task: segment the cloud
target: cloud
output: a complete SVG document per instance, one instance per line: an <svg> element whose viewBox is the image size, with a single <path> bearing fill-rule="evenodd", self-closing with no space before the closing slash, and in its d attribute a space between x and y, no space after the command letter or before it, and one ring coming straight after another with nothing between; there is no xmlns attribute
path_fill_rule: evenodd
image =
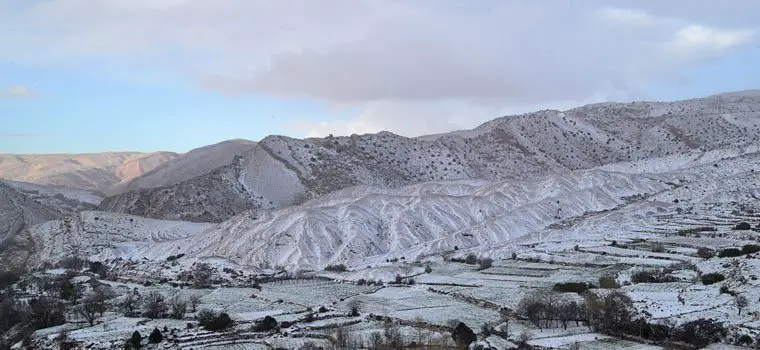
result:
<svg viewBox="0 0 760 350"><path fill-rule="evenodd" d="M86 65L88 70L99 70L104 74L127 69L131 75L162 73L191 79L201 87L231 95L260 94L291 98L304 98L361 107L362 113L350 121L305 121L294 128L312 133L344 130L340 133L388 128L403 134L429 133L461 125L471 126L493 113L522 106L548 106L557 101L586 101L621 93L635 96L645 86L679 79L678 70L729 54L755 41L757 20L752 15L760 11L760 3L752 0L731 0L716 9L710 2L612 1L591 0L581 2L495 1L464 2L449 0L328 0L216 0L53 0L42 2L11 1L0 5L0 30L11 35L0 36L0 58L42 65Z"/></svg>
<svg viewBox="0 0 760 350"><path fill-rule="evenodd" d="M446 101L422 102L418 101L396 102L375 102L366 104L356 117L346 120L336 120L322 121L304 120L286 125L288 129L296 131L308 137L324 137L331 134L336 135L344 135L374 133L382 131L390 131L403 136L411 137L449 132L453 130L469 129L486 122L507 115L512 115L547 109L566 110L584 104L615 100L625 100L626 96L619 94L595 95L580 101L553 101L537 104L502 106L496 103L492 104L484 103L468 103L454 100Z"/></svg>
<svg viewBox="0 0 760 350"><path fill-rule="evenodd" d="M693 54L694 52L705 51L716 53L727 49L745 44L750 43L755 35L756 30L752 29L730 30L719 30L698 25L690 25L677 31L670 43L674 48L685 51L689 54Z"/></svg>
<svg viewBox="0 0 760 350"><path fill-rule="evenodd" d="M34 95L34 92L27 87L22 85L17 85L1 90L0 91L0 97L13 98L30 97Z"/></svg>

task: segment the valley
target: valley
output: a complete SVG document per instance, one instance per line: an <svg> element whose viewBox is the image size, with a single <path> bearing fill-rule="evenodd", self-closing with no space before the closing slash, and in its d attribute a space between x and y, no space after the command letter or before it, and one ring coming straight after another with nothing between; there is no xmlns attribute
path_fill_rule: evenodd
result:
<svg viewBox="0 0 760 350"><path fill-rule="evenodd" d="M272 135L257 143L238 140L178 156L125 183L110 196L94 190L24 183L9 179L0 181L0 233L4 314L39 321L32 330L9 322L2 340L17 348L53 348L65 343L89 349L123 348L138 332L142 346L154 349L237 349L400 348L457 349L472 343L479 349L727 349L754 346L760 338L760 148L760 95L750 91L684 101L590 105L567 111L545 111L501 118L471 130L409 139L389 133L301 140ZM162 339L151 343L147 337L157 330ZM102 311L86 312L99 304Z"/></svg>

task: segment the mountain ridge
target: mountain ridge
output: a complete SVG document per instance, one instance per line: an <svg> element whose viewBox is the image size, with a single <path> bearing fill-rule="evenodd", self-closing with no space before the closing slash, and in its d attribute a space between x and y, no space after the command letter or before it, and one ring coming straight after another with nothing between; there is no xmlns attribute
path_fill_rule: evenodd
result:
<svg viewBox="0 0 760 350"><path fill-rule="evenodd" d="M472 129L435 136L407 138L388 132L337 137L299 139L283 136L268 136L231 166L217 169L216 173L225 176L192 178L176 185L164 187L159 190L126 192L106 199L103 210L141 215L145 213L154 218L183 218L192 221L203 221L212 216L217 223L245 210L278 208L300 203L354 185L396 187L428 181L465 179L506 180L592 168L604 165L749 144L760 140L760 95L739 93L672 102L603 103L578 107L563 112L548 110L498 118ZM202 198L186 191L209 186L227 195ZM183 216L182 207L192 201L195 213ZM139 208L131 204L141 200L146 208Z"/></svg>

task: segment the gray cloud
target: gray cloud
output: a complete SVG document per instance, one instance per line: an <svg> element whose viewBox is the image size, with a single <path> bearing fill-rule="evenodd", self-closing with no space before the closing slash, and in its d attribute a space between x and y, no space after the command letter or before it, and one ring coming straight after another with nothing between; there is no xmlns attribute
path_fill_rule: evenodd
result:
<svg viewBox="0 0 760 350"><path fill-rule="evenodd" d="M308 134L364 132L386 129L403 134L419 134L471 126L502 111L518 110L526 106L551 106L594 101L622 95L636 95L644 85L680 79L679 69L724 56L752 43L756 37L756 13L760 12L760 3L750 0L722 2L718 8L708 1L585 1L581 2L487 1L309 0L166 0L56 0L26 5L0 5L0 27L14 28L13 34L0 39L0 57L41 64L60 63L76 64L81 59L108 58L111 64L190 76L203 87L234 95L250 93L305 98L358 106L364 111L353 120L326 122L305 121L290 127Z"/></svg>

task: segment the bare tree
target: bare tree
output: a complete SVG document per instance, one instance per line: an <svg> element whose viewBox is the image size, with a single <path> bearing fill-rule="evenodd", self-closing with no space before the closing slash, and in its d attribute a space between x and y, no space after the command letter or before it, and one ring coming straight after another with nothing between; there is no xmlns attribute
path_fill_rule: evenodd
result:
<svg viewBox="0 0 760 350"><path fill-rule="evenodd" d="M520 334L519 337L519 341L524 344L531 340L532 336L531 332L527 329L523 329Z"/></svg>
<svg viewBox="0 0 760 350"><path fill-rule="evenodd" d="M335 345L337 349L346 350L359 348L359 345L356 339L354 339L353 335L348 332L343 326L338 327L334 336L335 340Z"/></svg>
<svg viewBox="0 0 760 350"><path fill-rule="evenodd" d="M742 310L748 306L749 302L748 298L746 296L742 295L736 295L734 299L734 303L736 306L738 310L738 314L741 315Z"/></svg>
<svg viewBox="0 0 760 350"><path fill-rule="evenodd" d="M213 269L209 264L205 263L197 263L192 270L193 282L196 287L202 287L206 286L210 283L213 273Z"/></svg>
<svg viewBox="0 0 760 350"><path fill-rule="evenodd" d="M176 296L169 300L170 316L175 319L183 319L187 311L187 302L183 300Z"/></svg>
<svg viewBox="0 0 760 350"><path fill-rule="evenodd" d="M376 350L377 350L381 349L384 345L384 340L383 335L379 332L374 332L370 334L369 339L368 345L369 349Z"/></svg>
<svg viewBox="0 0 760 350"><path fill-rule="evenodd" d="M356 299L352 299L348 304L348 305L350 309L350 315L355 317L360 315L360 302Z"/></svg>
<svg viewBox="0 0 760 350"><path fill-rule="evenodd" d="M94 326L95 321L97 318L99 313L99 309L97 301L94 296L95 295L91 295L85 298L81 304L75 308L75 312L82 317L88 322L90 326Z"/></svg>
<svg viewBox="0 0 760 350"><path fill-rule="evenodd" d="M151 292L143 298L142 307L143 305L143 314L144 316L152 319L165 318L168 310L165 297L161 294L157 292Z"/></svg>
<svg viewBox="0 0 760 350"><path fill-rule="evenodd" d="M403 336L399 329L399 326L394 322L390 321L386 321L383 325L384 330L384 334L386 342L386 345L393 349L400 348L403 344Z"/></svg>
<svg viewBox="0 0 760 350"><path fill-rule="evenodd" d="M112 288L108 285L100 285L94 288L94 292L91 296L92 300L95 304L96 309L100 317L102 317L104 313L108 308L108 300L115 298L115 293Z"/></svg>
<svg viewBox="0 0 760 350"><path fill-rule="evenodd" d="M574 302L568 303L563 303L558 306L557 311L557 319L566 331L568 324L571 320L575 319L575 314L577 307L574 306L578 304Z"/></svg>
<svg viewBox="0 0 760 350"><path fill-rule="evenodd" d="M127 293L121 301L120 306L126 317L133 317L136 315L136 311L139 307L142 299L140 294L136 288L132 291Z"/></svg>
<svg viewBox="0 0 760 350"><path fill-rule="evenodd" d="M665 318L659 322L659 326L660 326L666 338L669 339L671 338L675 331L677 326L675 321L671 318Z"/></svg>
<svg viewBox="0 0 760 350"><path fill-rule="evenodd" d="M191 307L191 312L195 313L197 310L197 306L200 304L201 300L201 296L198 294L192 294L189 298L188 300Z"/></svg>

